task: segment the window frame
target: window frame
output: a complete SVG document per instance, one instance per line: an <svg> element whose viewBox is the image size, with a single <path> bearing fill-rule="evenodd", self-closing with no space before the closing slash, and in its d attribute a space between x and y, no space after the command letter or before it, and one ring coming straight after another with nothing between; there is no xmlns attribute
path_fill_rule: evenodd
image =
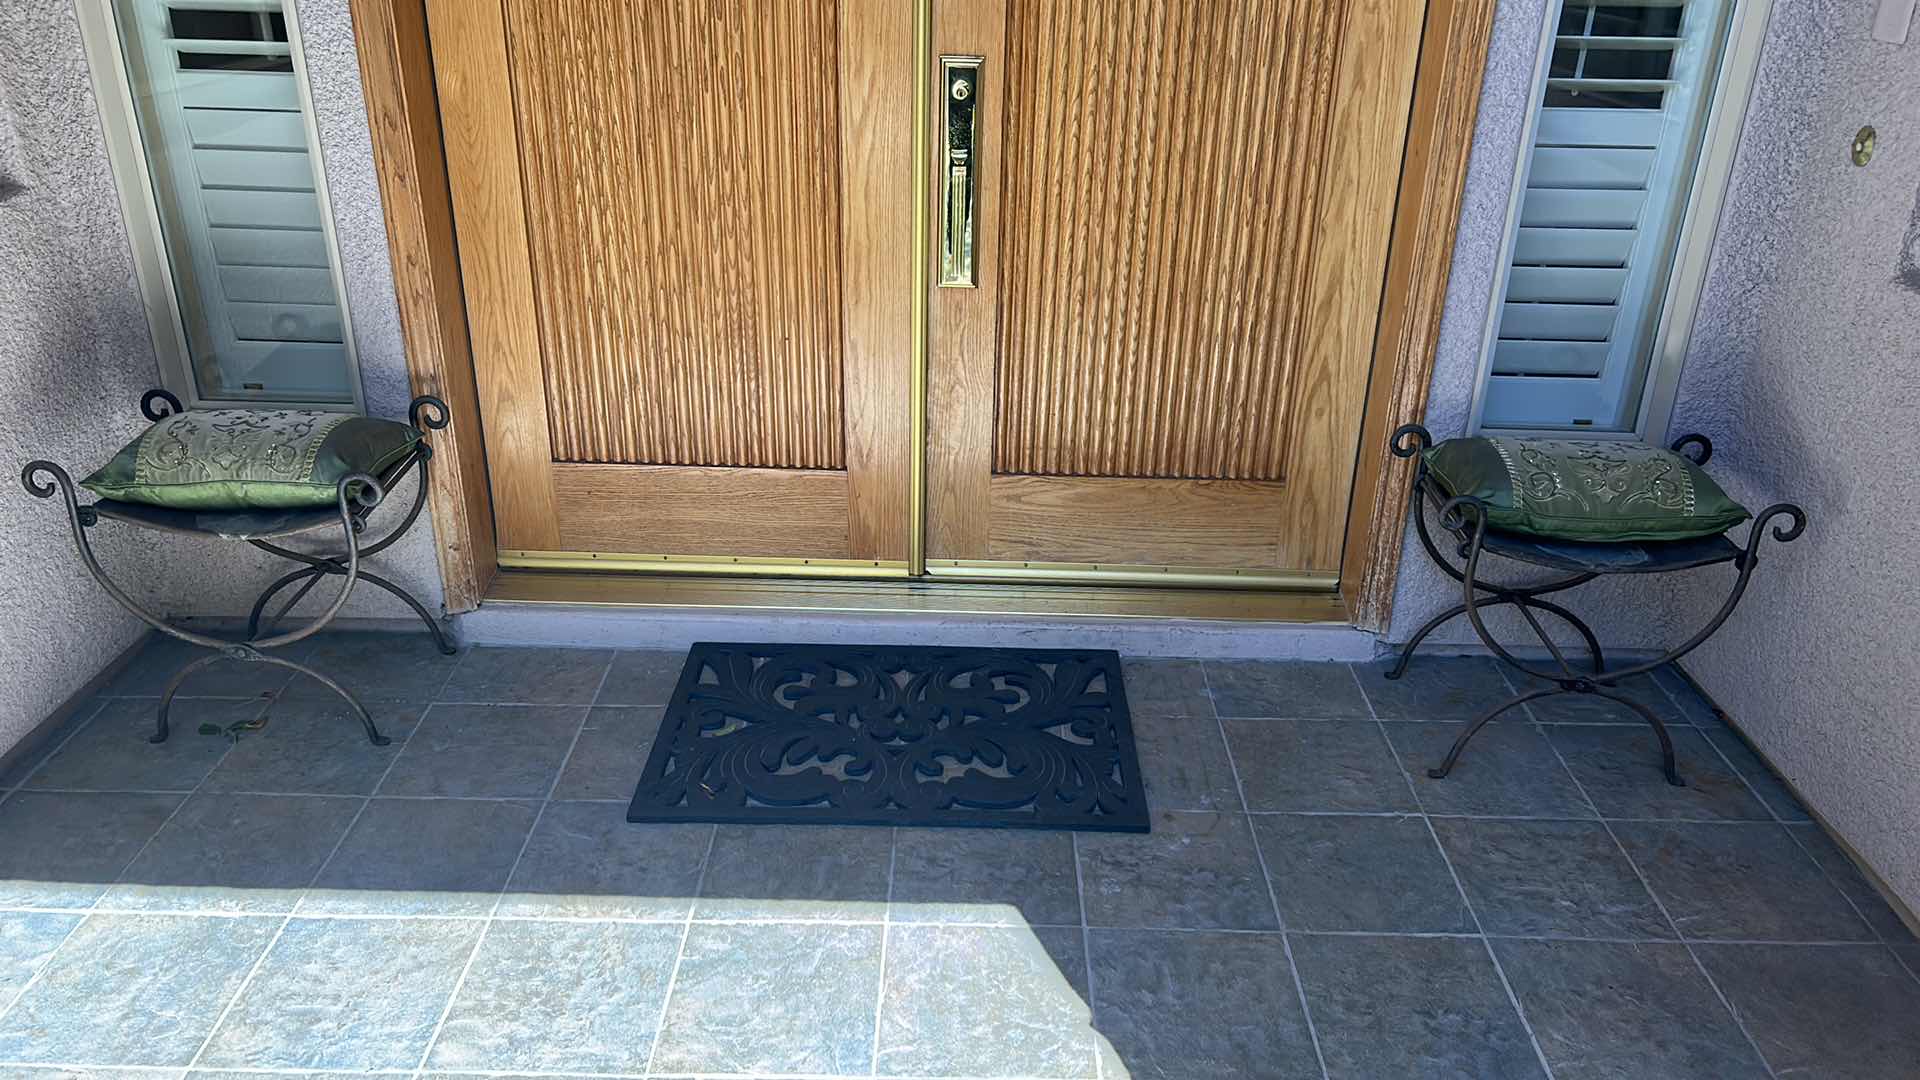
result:
<svg viewBox="0 0 1920 1080"><path fill-rule="evenodd" d="M1635 441L1663 444L1668 440L1682 372L1756 78L1774 0L1733 0L1727 19L1726 38L1712 78L1712 97L1702 124L1698 154L1686 183L1685 203L1669 246L1671 266L1665 287L1645 300L1660 307L1651 325L1646 374L1633 429L1624 431L1500 427L1483 429L1484 411L1526 190L1559 23L1560 0L1550 0L1544 7L1528 112L1519 139L1503 239L1488 301L1469 420L1469 433L1490 431L1509 436Z"/></svg>
<svg viewBox="0 0 1920 1080"><path fill-rule="evenodd" d="M73 0L83 48L129 243L162 385L191 408L306 409L365 414L366 399L316 111L313 102L297 0L281 0L295 85L302 107L302 117L331 280L337 300L350 401L208 397L202 394L195 374L173 261L167 246L150 162L140 130L137 106L112 0Z"/></svg>

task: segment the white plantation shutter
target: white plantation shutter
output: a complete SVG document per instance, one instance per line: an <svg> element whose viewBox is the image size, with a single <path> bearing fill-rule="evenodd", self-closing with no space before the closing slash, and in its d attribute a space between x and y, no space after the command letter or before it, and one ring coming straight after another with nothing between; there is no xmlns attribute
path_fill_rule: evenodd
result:
<svg viewBox="0 0 1920 1080"><path fill-rule="evenodd" d="M194 373L202 399L351 403L351 363L302 90L293 68L293 57L282 0L113 0Z"/></svg>
<svg viewBox="0 0 1920 1080"><path fill-rule="evenodd" d="M1547 71L1510 242L1504 294L1498 309L1480 425L1492 428L1631 430L1636 420L1655 326L1671 263L1729 4L1728 0L1565 0L1559 5Z"/></svg>

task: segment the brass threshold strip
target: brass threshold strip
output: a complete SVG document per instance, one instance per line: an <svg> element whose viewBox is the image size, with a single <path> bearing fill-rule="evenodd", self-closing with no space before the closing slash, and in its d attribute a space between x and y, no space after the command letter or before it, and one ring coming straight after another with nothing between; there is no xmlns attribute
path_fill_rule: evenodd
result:
<svg viewBox="0 0 1920 1080"><path fill-rule="evenodd" d="M1124 618L1349 624L1348 614L1338 592L1045 584L1030 582L968 582L917 579L872 580L870 572L858 578L774 579L755 567L752 577L508 569L496 575L483 602L604 607L643 607L812 612L1006 616L1109 619Z"/></svg>

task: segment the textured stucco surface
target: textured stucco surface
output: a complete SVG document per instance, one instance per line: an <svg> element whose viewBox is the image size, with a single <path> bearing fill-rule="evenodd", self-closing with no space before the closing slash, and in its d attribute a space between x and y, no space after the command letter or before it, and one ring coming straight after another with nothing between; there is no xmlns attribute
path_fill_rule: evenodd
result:
<svg viewBox="0 0 1920 1080"><path fill-rule="evenodd" d="M78 466L103 460L139 426L117 416L105 424L88 423L104 402L131 405L154 378L154 359L70 5L38 1L0 5L0 553L0 719L0 751L9 747L139 636L143 627L100 592L71 553L65 516L54 503L31 499L19 485L16 472L26 460L39 457ZM144 578L158 562L148 549L107 536L101 541L102 556Z"/></svg>
<svg viewBox="0 0 1920 1080"><path fill-rule="evenodd" d="M0 671L14 693L0 696L0 749L10 746L138 636L139 624L114 606L78 565L56 506L26 497L11 478L20 462L46 456L81 476L141 429L137 396L157 381L157 370L71 0L14 0L0 6L0 372L0 464L8 478L0 492L0 550L7 552L0 580ZM403 417L409 393L378 191L346 0L306 0L301 4L314 100L368 407L373 416ZM244 615L258 589L290 566L233 543L139 535L104 525L94 539L105 565L170 615ZM436 609L443 600L429 522L423 518L408 539L381 554L377 567ZM345 612L348 617L381 619L408 615L402 605L375 589L359 589ZM411 496L411 482L395 495Z"/></svg>
<svg viewBox="0 0 1920 1080"><path fill-rule="evenodd" d="M1734 621L1685 665L1812 805L1913 908L1920 908L1920 665L1920 532L1913 523L1920 487L1909 446L1920 411L1920 288L1902 280L1903 249L1920 205L1920 36L1901 47L1872 41L1872 5L1840 0L1778 0L1683 379L1674 428L1706 431L1716 442L1715 473L1751 506L1790 497L1813 517L1808 534L1794 544L1765 549L1754 587ZM1694 618L1715 597L1698 583L1662 600L1672 617ZM1852 134L1865 122L1878 127L1880 153L1866 169L1847 160Z"/></svg>

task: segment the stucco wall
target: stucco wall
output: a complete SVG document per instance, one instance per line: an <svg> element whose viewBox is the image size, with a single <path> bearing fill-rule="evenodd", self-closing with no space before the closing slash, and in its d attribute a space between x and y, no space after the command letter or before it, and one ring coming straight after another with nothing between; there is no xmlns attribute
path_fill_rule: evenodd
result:
<svg viewBox="0 0 1920 1080"><path fill-rule="evenodd" d="M0 508L0 673L12 693L0 695L0 751L10 746L140 635L140 625L109 602L77 563L56 506L28 498L11 476L30 457L52 458L80 477L141 429L137 396L157 381L157 370L71 0L15 0L0 6L0 328ZM346 0L304 0L301 6L315 107L369 412L402 417L409 395L384 229ZM236 544L142 536L104 525L94 535L104 563L160 609L176 615L245 614L257 589L289 567ZM423 518L408 540L381 554L379 568L437 609L442 599L430 524ZM378 590L361 589L345 613L350 618L398 618L409 613Z"/></svg>
<svg viewBox="0 0 1920 1080"><path fill-rule="evenodd" d="M1876 43L1869 34L1873 5L1844 0L1778 0L1682 383L1675 428L1706 431L1716 442L1715 473L1753 507L1785 497L1803 504L1813 519L1807 535L1792 545L1765 548L1754 588L1730 626L1686 663L1689 670L1813 805L1912 907L1920 908L1920 600L1919 478L1909 449L1920 413L1920 281L1902 269L1920 262L1920 33L1905 46ZM1847 160L1853 133L1865 122L1878 127L1880 154L1864 169ZM1663 601L1670 615L1692 619L1715 597L1698 584Z"/></svg>
<svg viewBox="0 0 1920 1080"><path fill-rule="evenodd" d="M0 685L0 751L9 747L140 635L142 626L108 600L80 567L69 545L65 515L52 503L33 499L18 485L18 469L36 457L67 463L74 472L103 460L136 428L126 423L89 424L104 402L131 406L153 379L154 361L74 21L68 3L35 1L0 5ZM148 550L117 537L102 537L102 556L144 577Z"/></svg>

